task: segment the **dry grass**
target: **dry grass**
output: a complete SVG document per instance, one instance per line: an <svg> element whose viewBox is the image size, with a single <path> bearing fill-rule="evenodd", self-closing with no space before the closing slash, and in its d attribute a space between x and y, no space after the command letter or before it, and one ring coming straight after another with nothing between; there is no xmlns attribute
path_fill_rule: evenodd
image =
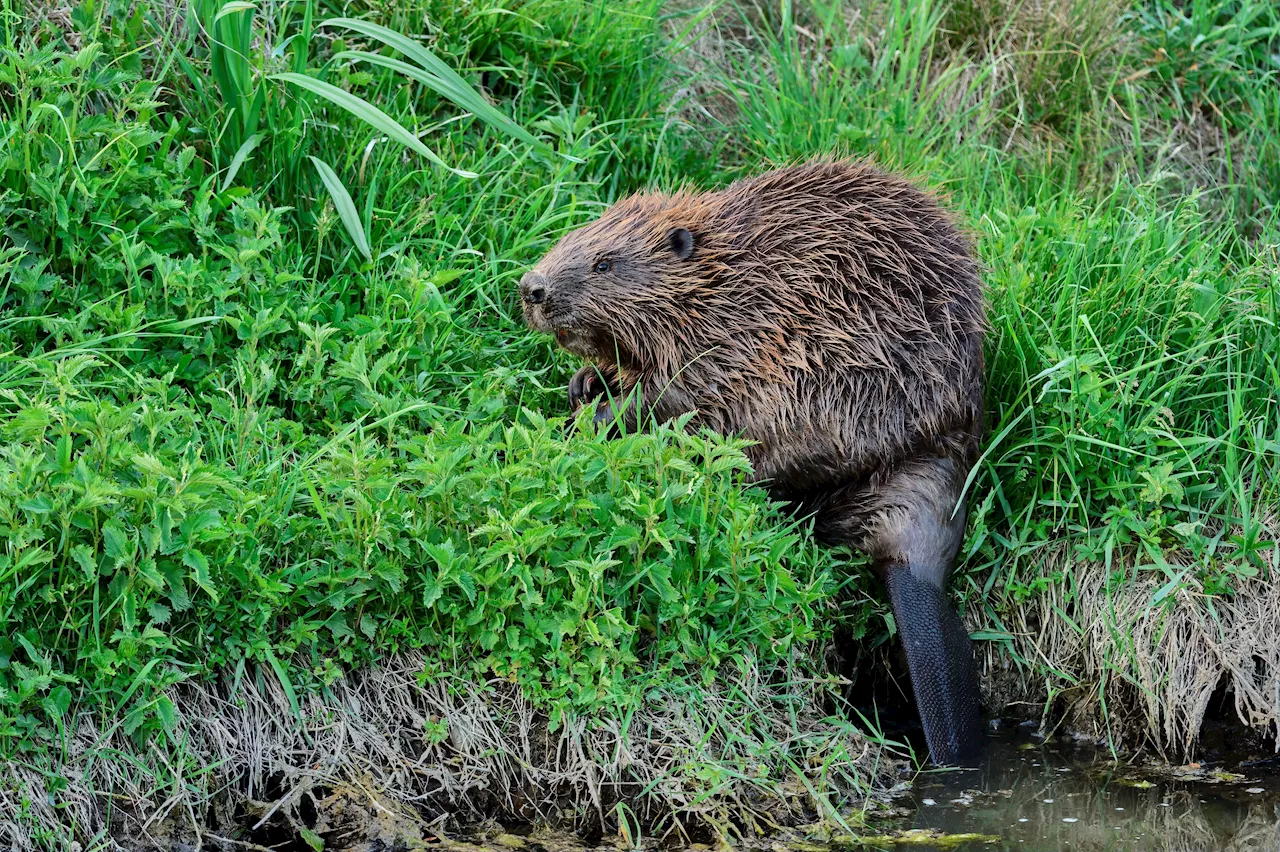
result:
<svg viewBox="0 0 1280 852"><path fill-rule="evenodd" d="M771 686L753 667L697 696L651 695L644 708L623 721L595 724L578 717L556 732L548 730L544 717L509 684L444 681L420 687L421 658L403 656L334 685L328 697L303 697L299 725L288 696L273 675L180 686L169 693L179 711L171 746L143 753L107 719L81 715L58 769L67 784L54 800L45 799L46 777L35 767L9 763L0 772L0 838L12 850L37 849L32 826L57 827L56 849L95 839L107 850L166 848L176 840L215 840L255 826L317 827L317 812L333 823L333 800L362 799L378 831L439 821L454 825L497 819L605 828L615 825L620 802L629 818L662 834L698 827L727 835L744 835L829 815L828 803L809 792L816 788L835 799L858 801L868 780L882 786L896 765L881 748L823 710L828 690L821 681L798 681Z"/></svg>
<svg viewBox="0 0 1280 852"><path fill-rule="evenodd" d="M952 53L968 56L982 65L993 62L1004 70L1003 105L1018 126L1049 133L1062 132L1079 117L1101 113L1098 95L1112 79L1130 70L1132 39L1124 30L1124 15L1131 4L1117 0L956 0L948 5L940 25L940 43Z"/></svg>
<svg viewBox="0 0 1280 852"><path fill-rule="evenodd" d="M1113 588L1100 565L1063 565L1071 586L1054 585L1009 615L1016 621L1003 627L1012 635L1011 651L1032 666L1014 666L996 643L983 643L984 697L989 709L1020 705L1024 712L1038 706L1062 720L1068 728L1121 744L1141 742L1170 760L1186 760L1194 754L1211 697L1223 686L1230 693L1240 725L1274 736L1280 727L1280 586L1261 578L1242 580L1233 597L1211 597L1186 588L1155 604L1153 598L1165 579L1142 579ZM970 618L973 628L992 629L979 616ZM1056 672L1060 676L1043 679L1035 673Z"/></svg>

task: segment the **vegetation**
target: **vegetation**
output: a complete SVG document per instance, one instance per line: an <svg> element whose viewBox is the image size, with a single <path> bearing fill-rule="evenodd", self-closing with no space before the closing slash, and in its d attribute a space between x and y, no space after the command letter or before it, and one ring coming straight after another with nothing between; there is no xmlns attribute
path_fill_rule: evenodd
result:
<svg viewBox="0 0 1280 852"><path fill-rule="evenodd" d="M172 3L89 0L77 6L5 4L0 29L0 751L19 773L0 779L0 821L24 843L107 836L108 828L58 818L41 796L71 797L65 763L135 751L159 786L195 783L153 755L187 753L183 690L216 680L276 682L293 713L335 694L344 678L412 652L424 683L509 683L552 724L606 725L672 694L691 712L752 670L786 694L791 678L819 683L834 630L869 649L889 637L892 621L858 560L820 550L747 479L739 442L668 427L610 442L562 416L572 359L522 328L513 283L555 238L632 189L688 181L708 187L812 154L863 154L943 192L973 230L988 272L990 440L970 484L972 518L957 588L993 668L1015 667L1021 700L1089 699L1105 720L1134 721L1159 747L1192 743L1200 721L1156 695L1171 679L1136 646L1128 616L1152 622L1166 660L1186 651L1166 642L1182 612L1229 625L1280 571L1280 220L1280 16L1267 0L1063 0L717 5L501 0L488 4ZM665 803L676 810L748 784L769 789L800 775L814 801L877 780L866 762L803 773L809 739L770 734L750 749L759 777L681 765L707 792ZM861 742L820 688L804 706L749 690L766 713ZM1280 650L1241 647L1250 669L1226 682L1239 696L1280 679ZM1115 645L1082 662L1086 596ZM1078 642L1069 655L1044 642L1047 621ZM1280 709L1248 700L1257 725L1274 724ZM443 742L447 718L425 734ZM1225 668L1210 661L1209 691Z"/></svg>

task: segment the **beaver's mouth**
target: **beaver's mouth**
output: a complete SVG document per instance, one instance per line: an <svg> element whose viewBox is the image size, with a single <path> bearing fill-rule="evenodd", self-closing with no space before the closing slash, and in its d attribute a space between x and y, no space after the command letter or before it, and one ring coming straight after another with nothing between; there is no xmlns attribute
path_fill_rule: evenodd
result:
<svg viewBox="0 0 1280 852"><path fill-rule="evenodd" d="M523 306L523 313L526 325L535 331L559 335L559 330L571 328L574 324L572 316L566 313L548 311L545 306L536 304L532 305L526 302Z"/></svg>
<svg viewBox="0 0 1280 852"><path fill-rule="evenodd" d="M590 330L569 324L553 324L550 330L559 346L567 351L584 358L592 360L604 359L612 362L629 363L631 359L625 356L618 343L611 334L598 330Z"/></svg>
<svg viewBox="0 0 1280 852"><path fill-rule="evenodd" d="M586 333L579 329L571 327L559 327L552 330L558 345L568 351L585 358L592 358L601 354L595 335Z"/></svg>
<svg viewBox="0 0 1280 852"><path fill-rule="evenodd" d="M618 341L606 330L583 328L574 314L567 312L546 311L540 306L526 304L524 308L525 319L528 326L536 331L552 334L560 347L578 356L589 359L603 358L612 361L621 357Z"/></svg>

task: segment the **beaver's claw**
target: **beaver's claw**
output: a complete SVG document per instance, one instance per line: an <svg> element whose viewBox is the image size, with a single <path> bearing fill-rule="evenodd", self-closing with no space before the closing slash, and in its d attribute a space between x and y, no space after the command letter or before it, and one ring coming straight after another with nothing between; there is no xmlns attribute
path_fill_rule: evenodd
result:
<svg viewBox="0 0 1280 852"><path fill-rule="evenodd" d="M578 370L571 379L568 388L568 399L571 412L576 412L583 405L591 402L611 391L611 387L595 365L587 365Z"/></svg>

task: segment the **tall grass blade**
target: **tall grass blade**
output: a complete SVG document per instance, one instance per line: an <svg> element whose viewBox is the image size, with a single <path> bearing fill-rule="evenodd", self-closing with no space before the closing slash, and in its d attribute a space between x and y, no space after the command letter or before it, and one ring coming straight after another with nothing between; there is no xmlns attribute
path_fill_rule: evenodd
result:
<svg viewBox="0 0 1280 852"><path fill-rule="evenodd" d="M297 40L292 59L292 71L302 73L306 71L309 49L309 43L313 33L313 4L309 2L304 4L304 10L302 24L297 36Z"/></svg>
<svg viewBox="0 0 1280 852"><path fill-rule="evenodd" d="M245 140L235 153L222 183L219 192L224 194L231 185L239 170L255 148L259 145L263 138L261 134L255 133Z"/></svg>
<svg viewBox="0 0 1280 852"><path fill-rule="evenodd" d="M284 692L296 720L301 724L302 718L299 701L295 690L285 668L271 649L265 649L264 656L276 675Z"/></svg>
<svg viewBox="0 0 1280 852"><path fill-rule="evenodd" d="M342 222L357 248L367 261L372 259L370 247L357 210L351 196L332 168L324 161L314 156L309 156L331 197Z"/></svg>
<svg viewBox="0 0 1280 852"><path fill-rule="evenodd" d="M444 61L408 37L374 23L348 18L332 18L324 20L320 25L346 28L375 39L399 51L421 66L422 72L391 58L364 52L349 52L349 58L356 58L397 70L429 87L458 106L470 112L479 119L548 154L555 154L554 150L490 104Z"/></svg>
<svg viewBox="0 0 1280 852"><path fill-rule="evenodd" d="M209 42L210 74L216 83L233 121L229 141L231 145L239 146L249 136L256 132L260 110L263 102L263 92L254 82L252 66L249 59L252 48L252 24L257 5L241 0L232 0L219 6L214 2L200 2L194 5L194 13Z"/></svg>
<svg viewBox="0 0 1280 852"><path fill-rule="evenodd" d="M468 178L478 177L477 173L455 168L448 165L412 133L382 111L360 98L337 87L304 74L282 72L269 78L293 83L326 99L349 112L385 135L425 157L430 161L461 177Z"/></svg>

